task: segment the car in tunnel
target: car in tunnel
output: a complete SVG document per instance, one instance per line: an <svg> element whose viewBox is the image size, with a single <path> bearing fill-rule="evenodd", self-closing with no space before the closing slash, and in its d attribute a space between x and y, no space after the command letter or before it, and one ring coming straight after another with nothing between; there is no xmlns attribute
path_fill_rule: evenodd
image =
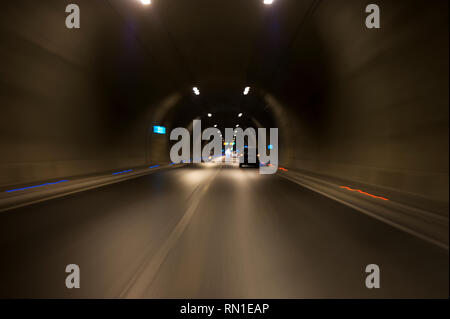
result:
<svg viewBox="0 0 450 319"><path fill-rule="evenodd" d="M239 156L239 168L248 167L260 168L259 154L257 154L257 149L248 148L244 148L243 152Z"/></svg>

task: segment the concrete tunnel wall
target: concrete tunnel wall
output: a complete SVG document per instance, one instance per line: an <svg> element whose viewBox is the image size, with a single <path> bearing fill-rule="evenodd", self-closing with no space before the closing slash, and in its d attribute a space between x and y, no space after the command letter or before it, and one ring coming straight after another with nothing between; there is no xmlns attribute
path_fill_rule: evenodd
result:
<svg viewBox="0 0 450 319"><path fill-rule="evenodd" d="M308 24L295 40L287 62L282 65L274 82L280 82L273 92L263 92L266 102L278 119L278 126L284 130L287 149L281 151L281 161L286 166L403 192L448 203L448 118L449 86L448 41L448 1L436 1L432 4L428 1L376 1L382 9L381 30L370 30L365 28L365 3L358 1L322 1Z"/></svg>
<svg viewBox="0 0 450 319"><path fill-rule="evenodd" d="M0 98L2 102L0 109L0 186L23 183L75 175L80 175L142 165L168 159L160 156L165 143L164 136L152 136L150 131L160 104L167 104L171 89L166 82L157 80L163 77L164 71L151 61L129 28L113 10L104 3L93 1L77 1L82 11L82 27L76 31L65 28L65 7L70 1L46 1L46 2L20 1L3 5L0 22L0 36L2 44L0 48L1 73ZM152 144L156 147L154 152L150 151Z"/></svg>
<svg viewBox="0 0 450 319"><path fill-rule="evenodd" d="M376 1L382 8L382 29L370 31L364 27L366 2L356 0L344 1L319 1L303 28L295 37L283 62L270 79L258 78L253 79L278 124L282 148L280 152L282 165L393 189L441 201L448 201L448 1L438 1L430 6L428 1ZM0 138L0 185L16 184L67 176L86 174L159 162L168 160L167 136L149 135L150 125L163 121L169 128L171 119L165 117L168 110L178 103L181 94L165 75L165 69L152 61L137 38L133 37L126 23L110 8L99 2L81 0L76 2L82 7L83 25L80 30L69 30L64 27L64 8L68 2L54 0L36 5L36 1L21 1L4 7L0 24L2 42L0 57L2 65L1 79Z"/></svg>

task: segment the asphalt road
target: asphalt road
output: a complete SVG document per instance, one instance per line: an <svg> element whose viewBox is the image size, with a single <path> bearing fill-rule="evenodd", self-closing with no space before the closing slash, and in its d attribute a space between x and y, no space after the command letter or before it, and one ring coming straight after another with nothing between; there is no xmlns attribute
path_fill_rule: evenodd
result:
<svg viewBox="0 0 450 319"><path fill-rule="evenodd" d="M0 213L0 297L115 298L119 297L168 298L372 298L448 297L448 252L276 175L260 175L256 169L240 169L235 166L215 163L159 171L150 175L18 209ZM365 266L372 263L379 264L381 272L381 288L369 290L365 285ZM65 288L66 264L78 264L81 271L81 289Z"/></svg>

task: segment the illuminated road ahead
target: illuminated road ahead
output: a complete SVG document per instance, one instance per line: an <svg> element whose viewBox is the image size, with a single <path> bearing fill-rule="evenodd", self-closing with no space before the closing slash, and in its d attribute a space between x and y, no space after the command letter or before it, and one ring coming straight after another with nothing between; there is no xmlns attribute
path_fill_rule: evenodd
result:
<svg viewBox="0 0 450 319"><path fill-rule="evenodd" d="M276 175L260 175L256 169L240 169L233 165L213 163L159 171L149 175L104 187L2 213L0 217L0 248L2 255L0 266L1 297L102 297L239 298L390 297L448 297L448 251L434 246ZM377 263L381 270L381 289L371 291L365 287L365 265ZM81 271L81 289L65 289L65 266L71 263L79 264Z"/></svg>

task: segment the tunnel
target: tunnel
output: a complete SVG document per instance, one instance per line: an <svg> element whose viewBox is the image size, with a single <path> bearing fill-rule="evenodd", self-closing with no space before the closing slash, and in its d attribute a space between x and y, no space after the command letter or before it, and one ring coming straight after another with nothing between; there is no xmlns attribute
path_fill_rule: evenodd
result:
<svg viewBox="0 0 450 319"><path fill-rule="evenodd" d="M0 15L0 193L0 244L6 262L0 266L0 297L103 298L394 298L448 297L449 91L448 1L402 0L373 0L380 9L380 28L367 28L367 0L275 0L269 4L262 0L153 0L148 4L139 0L20 0L3 3ZM172 163L170 131L180 127L192 131L193 120L201 120L202 128L278 128L278 173L268 176L216 160L206 163ZM380 266L381 289L368 289L364 283L367 264ZM64 284L69 263L80 266L82 288L68 289ZM79 11L79 27L68 28L66 20L73 12L65 9L75 3Z"/></svg>

